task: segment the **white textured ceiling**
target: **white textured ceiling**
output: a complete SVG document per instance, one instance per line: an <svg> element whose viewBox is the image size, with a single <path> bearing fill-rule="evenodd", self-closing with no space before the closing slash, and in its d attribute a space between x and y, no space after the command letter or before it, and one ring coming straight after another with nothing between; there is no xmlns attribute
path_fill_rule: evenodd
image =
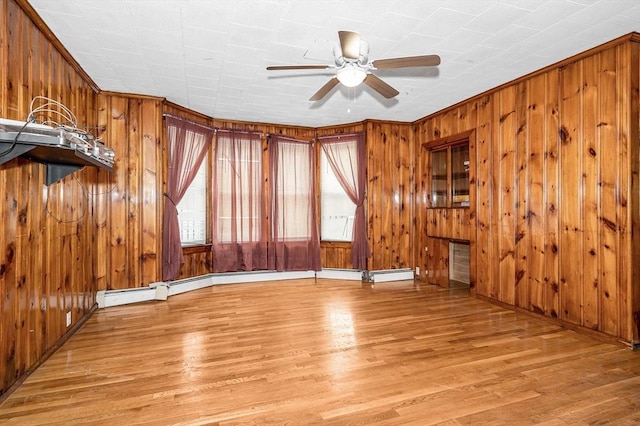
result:
<svg viewBox="0 0 640 426"><path fill-rule="evenodd" d="M640 0L400 0L370 1L332 0L272 0L232 1L210 0L30 0L31 4L82 67L103 90L159 96L215 118L317 127L370 119L412 121L489 89L630 32L640 30ZM370 59L433 54L441 55L442 64L434 68L411 68L375 72L401 93L388 101L366 86L348 89L339 85L320 102L307 101L332 75L331 71L265 71L266 65L332 63L332 46L338 42L337 30L357 31L370 45Z"/></svg>

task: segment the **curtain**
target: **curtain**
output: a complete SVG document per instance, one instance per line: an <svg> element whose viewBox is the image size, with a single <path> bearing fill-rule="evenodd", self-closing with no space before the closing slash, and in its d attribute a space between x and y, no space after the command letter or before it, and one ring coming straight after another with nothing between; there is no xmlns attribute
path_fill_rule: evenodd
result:
<svg viewBox="0 0 640 426"><path fill-rule="evenodd" d="M364 134L355 134L351 135L339 135L318 138L321 146L336 177L350 199L356 206L352 237L352 262L355 269L367 270L367 260L370 256L370 248L368 242L364 204L366 185L366 154Z"/></svg>
<svg viewBox="0 0 640 426"><path fill-rule="evenodd" d="M267 232L263 224L263 208L266 204L263 196L262 181L262 142L260 133L235 131L219 130L216 136L213 195L213 226L212 249L214 258L213 267L214 272L263 270L267 269Z"/></svg>
<svg viewBox="0 0 640 426"><path fill-rule="evenodd" d="M270 178L271 182L271 240L269 248L269 268L281 271L304 270L320 270L320 251L316 201L316 158L314 145L307 142L273 135L270 139L269 144Z"/></svg>
<svg viewBox="0 0 640 426"><path fill-rule="evenodd" d="M162 241L163 247L163 270L162 274L164 282L178 278L180 266L183 261L183 257L178 218L176 206L182 198L197 172L206 154L211 142L214 131L212 128L172 116L165 116L166 126L168 161L167 189L165 194L164 207L163 237Z"/></svg>

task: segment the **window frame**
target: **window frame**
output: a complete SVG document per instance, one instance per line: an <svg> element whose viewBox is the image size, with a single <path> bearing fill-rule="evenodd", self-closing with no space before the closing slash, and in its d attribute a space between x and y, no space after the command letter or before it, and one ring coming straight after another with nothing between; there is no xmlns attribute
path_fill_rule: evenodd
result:
<svg viewBox="0 0 640 426"><path fill-rule="evenodd" d="M181 240L181 247L183 248L183 252L189 251L190 252L198 251L198 248L205 248L211 246L211 228L212 220L211 216L212 202L212 162L213 144L207 148L207 154L200 167L205 167L205 174L206 172L205 181L206 185L205 192L206 197L205 202L206 213L205 214L205 242L188 242L186 243ZM180 221L178 218L178 222L180 225Z"/></svg>
<svg viewBox="0 0 640 426"><path fill-rule="evenodd" d="M322 158L326 158L326 155L323 150L320 143L317 143L316 151L318 160L317 163L317 198L318 222L320 233L320 239L321 243L346 244L351 244L353 237L353 221L355 218L355 210L356 206L354 203L354 214L351 218L351 231L349 239L324 239L322 232L323 227L322 201L323 192L322 191ZM338 181L338 185L347 198L346 193ZM349 224L349 219L347 219L347 224ZM337 177L333 174L337 181ZM331 167L327 164L329 168ZM350 199L348 200L352 203Z"/></svg>

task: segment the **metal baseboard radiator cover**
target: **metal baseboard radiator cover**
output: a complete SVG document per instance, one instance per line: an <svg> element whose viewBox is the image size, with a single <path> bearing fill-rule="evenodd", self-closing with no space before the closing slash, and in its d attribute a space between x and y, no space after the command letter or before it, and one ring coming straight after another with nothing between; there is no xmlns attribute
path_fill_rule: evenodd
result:
<svg viewBox="0 0 640 426"><path fill-rule="evenodd" d="M414 275L413 270L406 268L408 269L377 270L365 272L365 280L375 283L378 282L401 281L408 280L414 280Z"/></svg>

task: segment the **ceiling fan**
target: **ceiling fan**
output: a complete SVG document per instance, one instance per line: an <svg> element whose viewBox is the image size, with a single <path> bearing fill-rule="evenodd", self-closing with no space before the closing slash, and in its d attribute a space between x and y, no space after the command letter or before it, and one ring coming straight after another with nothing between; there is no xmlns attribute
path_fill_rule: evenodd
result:
<svg viewBox="0 0 640 426"><path fill-rule="evenodd" d="M388 99L397 96L399 92L374 74L373 71L380 69L387 69L411 67L419 67L436 66L440 64L440 57L436 55L428 55L372 60L368 59L369 45L366 41L361 39L359 33L348 31L338 31L340 46L336 45L333 50L335 65L331 64L325 65L321 64L313 65L280 65L268 66L266 70L311 70L336 69L336 75L320 88L309 100L314 102L326 96L339 82L348 87L355 87L364 82L367 85Z"/></svg>

